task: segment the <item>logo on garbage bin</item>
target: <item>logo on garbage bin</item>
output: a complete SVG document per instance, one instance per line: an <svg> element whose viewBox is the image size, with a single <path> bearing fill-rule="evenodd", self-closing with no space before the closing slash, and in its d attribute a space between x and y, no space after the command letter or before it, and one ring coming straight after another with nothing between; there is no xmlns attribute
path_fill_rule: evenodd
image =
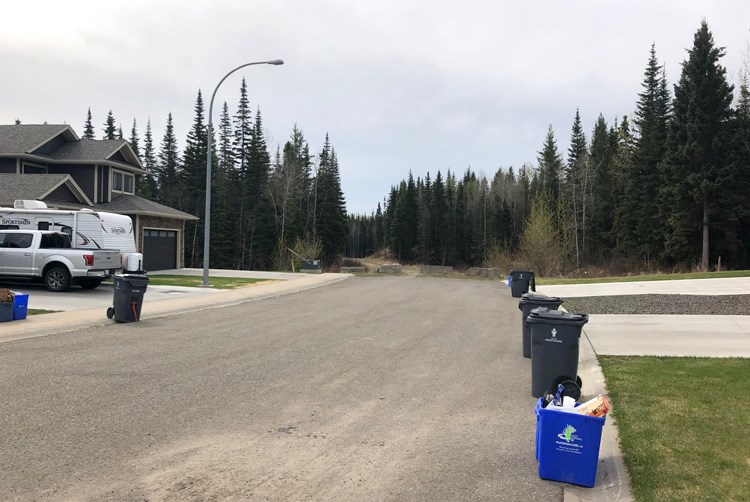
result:
<svg viewBox="0 0 750 502"><path fill-rule="evenodd" d="M555 337L556 337L557 331L554 327L551 332L552 336Z"/></svg>
<svg viewBox="0 0 750 502"><path fill-rule="evenodd" d="M577 430L572 426L568 424L564 429L562 433L558 435L558 438L562 439L569 443L572 441L580 440L580 437L574 434Z"/></svg>

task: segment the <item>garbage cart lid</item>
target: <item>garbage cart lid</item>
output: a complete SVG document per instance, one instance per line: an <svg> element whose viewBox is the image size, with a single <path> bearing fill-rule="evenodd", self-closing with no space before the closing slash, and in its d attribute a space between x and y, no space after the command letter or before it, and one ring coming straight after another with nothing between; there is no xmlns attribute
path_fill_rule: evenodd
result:
<svg viewBox="0 0 750 502"><path fill-rule="evenodd" d="M525 274L534 274L534 272L530 270L514 270L510 271L511 276L512 275Z"/></svg>
<svg viewBox="0 0 750 502"><path fill-rule="evenodd" d="M564 300L558 297L552 297L544 295L539 293L528 292L522 294L521 297L520 304L536 303L542 306L546 304L553 304L558 306L564 302Z"/></svg>
<svg viewBox="0 0 750 502"><path fill-rule="evenodd" d="M582 325L588 323L588 314L572 313L550 309L546 307L539 307L531 310L526 322L546 322L550 323Z"/></svg>

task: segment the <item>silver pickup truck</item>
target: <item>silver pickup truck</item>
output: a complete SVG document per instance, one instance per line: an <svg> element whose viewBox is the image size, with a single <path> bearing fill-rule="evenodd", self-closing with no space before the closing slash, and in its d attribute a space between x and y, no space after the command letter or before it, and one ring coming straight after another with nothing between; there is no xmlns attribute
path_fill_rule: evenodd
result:
<svg viewBox="0 0 750 502"><path fill-rule="evenodd" d="M42 280L48 290L56 292L65 291L73 284L77 284L86 289L93 289L99 286L104 279L112 275L121 265L121 255L119 250L105 249L87 249L71 248L69 236L65 233L33 230L0 230L0 280Z"/></svg>

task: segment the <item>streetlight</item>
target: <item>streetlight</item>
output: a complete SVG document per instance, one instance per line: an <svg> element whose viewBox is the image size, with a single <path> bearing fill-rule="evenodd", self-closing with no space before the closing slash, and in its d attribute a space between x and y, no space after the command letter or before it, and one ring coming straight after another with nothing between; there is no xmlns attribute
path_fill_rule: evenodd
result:
<svg viewBox="0 0 750 502"><path fill-rule="evenodd" d="M240 69L248 66L261 64L280 65L284 64L284 61L280 59L268 60L270 61L253 62L240 65L229 72L219 81L211 97L208 115L207 162L205 210L204 245L203 262L203 278L202 287L208 287L209 265L210 219L211 197L211 173L212 151L212 135L213 131L212 122L212 110L215 96L220 86L231 74Z"/></svg>

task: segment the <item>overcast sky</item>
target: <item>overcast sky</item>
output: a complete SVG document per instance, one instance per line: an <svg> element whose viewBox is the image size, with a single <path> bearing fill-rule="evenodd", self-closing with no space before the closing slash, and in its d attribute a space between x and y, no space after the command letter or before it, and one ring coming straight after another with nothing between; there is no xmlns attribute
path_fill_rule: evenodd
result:
<svg viewBox="0 0 750 502"><path fill-rule="evenodd" d="M70 123L80 136L89 106L99 137L110 108L127 137L136 118L141 139L150 116L157 149L162 139L167 114L172 111L181 150L192 122L196 95L201 88L206 104L223 74L245 62L282 58L284 66L252 66L229 76L218 92L213 116L216 123L224 100L234 114L242 76L247 79L251 106L261 108L271 150L287 141L295 122L304 133L314 153L319 151L328 132L339 159L343 189L350 212L369 213L411 169L415 177L449 169L460 174L469 167L490 177L499 169L534 163L550 123L563 153L567 147L573 118L578 107L588 137L600 112L609 123L633 112L652 42L671 85L679 80L680 67L702 18L706 19L717 43L728 50L722 61L733 84L747 57L750 34L750 0L709 1L663 0L616 2L597 1L357 0L130 0L126 2L29 0L22 2L4 2L0 35L0 123Z"/></svg>

